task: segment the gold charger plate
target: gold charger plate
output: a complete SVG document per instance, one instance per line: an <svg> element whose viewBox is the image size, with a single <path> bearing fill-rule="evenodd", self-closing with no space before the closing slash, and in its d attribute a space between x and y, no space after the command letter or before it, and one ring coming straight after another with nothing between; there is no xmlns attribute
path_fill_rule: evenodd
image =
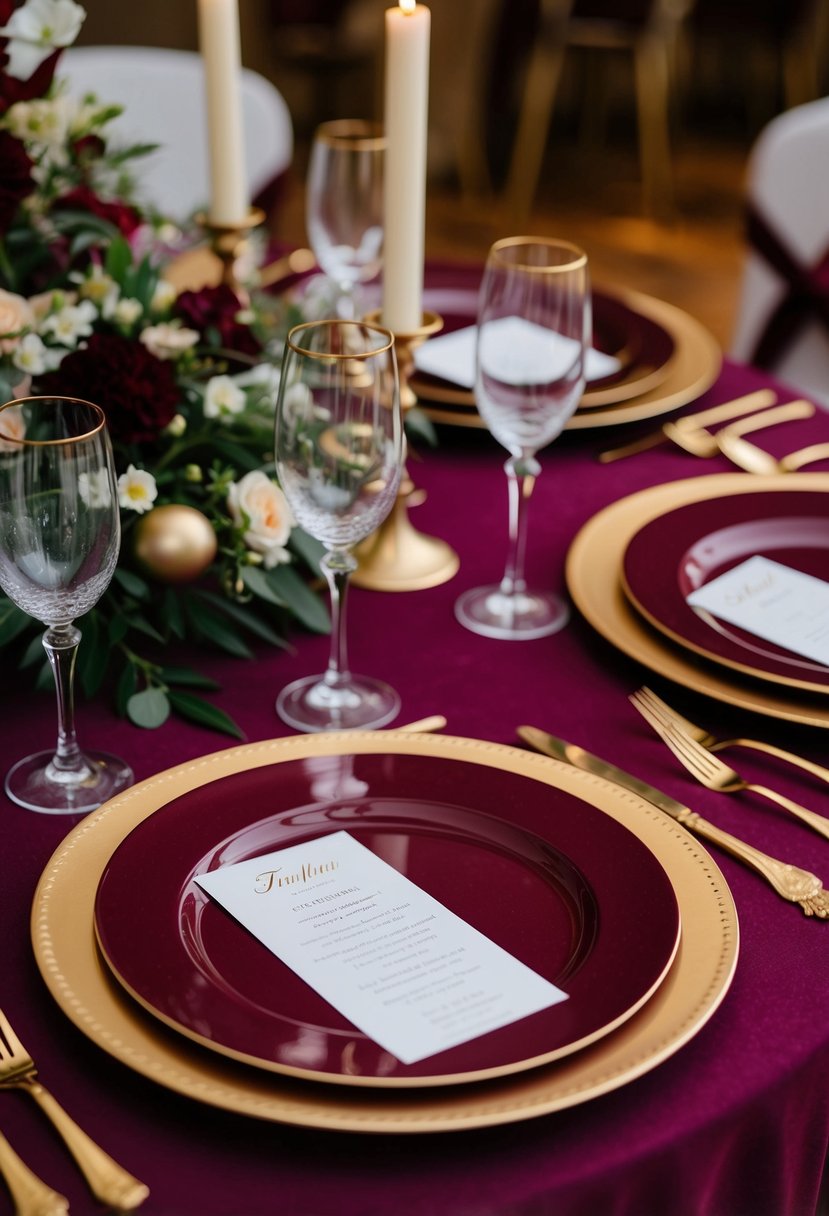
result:
<svg viewBox="0 0 829 1216"><path fill-rule="evenodd" d="M565 566L568 590L580 612L596 630L621 651L674 682L739 708L806 725L829 728L829 707L824 693L796 695L781 691L781 686L730 676L728 667L700 662L693 652L673 645L639 616L625 595L620 567L626 546L641 527L665 512L690 503L745 493L789 491L795 488L820 491L829 488L826 473L797 474L796 487L790 477L748 475L742 472L705 476L654 486L614 502L584 524L570 546Z"/></svg>
<svg viewBox="0 0 829 1216"><path fill-rule="evenodd" d="M671 334L675 344L675 351L666 377L652 389L629 400L602 408L579 409L567 422L565 429L589 429L640 421L675 410L700 396L715 382L720 371L722 356L716 340L696 319L677 307L647 295L635 292L618 292L619 297L624 303L660 324ZM474 408L474 398L468 393L463 407L459 395L453 396L454 406L448 409L435 405L423 405L424 412L435 422L486 430L485 423ZM446 403L448 395L441 392L440 401Z"/></svg>
<svg viewBox="0 0 829 1216"><path fill-rule="evenodd" d="M127 790L77 826L53 855L35 892L31 923L34 952L44 980L61 1009L97 1045L130 1068L168 1088L210 1105L271 1121L319 1128L380 1133L409 1133L460 1130L517 1121L562 1109L615 1089L658 1065L690 1040L710 1018L728 991L737 961L739 934L736 910L724 877L702 846L673 821L636 796L601 779L533 753L477 740L390 732L359 732L289 738L232 748L168 770ZM309 756L361 753L441 756L524 775L580 797L633 830L663 865L676 893L683 928L679 951L667 977L647 1005L614 1034L563 1062L473 1086L377 1092L296 1080L237 1065L194 1047L142 1013L112 981L95 947L92 909L98 881L113 850L136 825L168 801L196 787L244 769Z"/></svg>

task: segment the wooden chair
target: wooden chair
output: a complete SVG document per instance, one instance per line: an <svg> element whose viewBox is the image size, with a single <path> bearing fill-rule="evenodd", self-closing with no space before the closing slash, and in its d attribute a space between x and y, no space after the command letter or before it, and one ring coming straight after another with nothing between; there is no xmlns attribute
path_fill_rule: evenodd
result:
<svg viewBox="0 0 829 1216"><path fill-rule="evenodd" d="M669 129L669 103L674 51L681 26L694 0L540 0L539 27L527 67L515 139L505 185L505 196L515 221L520 222L530 211L535 196L565 54L569 48L580 48L591 53L626 52L633 56L643 201L646 213L663 214L671 211L673 198Z"/></svg>

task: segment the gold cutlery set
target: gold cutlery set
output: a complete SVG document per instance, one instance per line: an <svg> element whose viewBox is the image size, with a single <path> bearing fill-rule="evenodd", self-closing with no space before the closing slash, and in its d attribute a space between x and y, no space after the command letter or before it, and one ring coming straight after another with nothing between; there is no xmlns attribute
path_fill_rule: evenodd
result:
<svg viewBox="0 0 829 1216"><path fill-rule="evenodd" d="M778 459L744 437L748 434L788 422L812 417L816 406L808 400L798 399L776 405L777 395L772 390L763 389L711 408L665 423L657 430L627 444L598 453L600 463L610 463L669 442L700 458L709 458L721 453L744 471L759 475L795 472L809 464L829 458L829 443L817 443L794 451ZM714 431L708 429L722 423L727 424Z"/></svg>
<svg viewBox="0 0 829 1216"><path fill-rule="evenodd" d="M137 1208L149 1194L148 1188L127 1172L89 1138L38 1080L34 1061L17 1036L4 1014L0 1010L0 1089L19 1089L29 1094L50 1120L64 1141L86 1180L93 1195L111 1210L128 1211ZM62 1216L70 1206L65 1198L43 1182L25 1165L5 1139L0 1134L0 1168L13 1199L18 1216Z"/></svg>
<svg viewBox="0 0 829 1216"><path fill-rule="evenodd" d="M683 804L638 778L570 743L533 726L520 726L517 735L533 749L630 790L675 819L690 831L734 856L763 877L782 898L800 905L805 915L822 920L829 920L829 893L815 874L764 853L745 841L722 830ZM739 745L754 749L787 761L829 782L829 771L795 754L757 740L732 739L720 741L678 714L648 688L643 688L629 698L689 772L706 788L727 793L751 790L769 799L829 840L829 819L803 807L775 791L744 780L712 753L725 747Z"/></svg>

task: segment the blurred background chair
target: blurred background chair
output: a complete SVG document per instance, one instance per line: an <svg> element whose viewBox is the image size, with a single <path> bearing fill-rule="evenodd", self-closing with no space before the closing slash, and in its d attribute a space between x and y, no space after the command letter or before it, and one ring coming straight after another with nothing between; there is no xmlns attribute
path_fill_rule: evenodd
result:
<svg viewBox="0 0 829 1216"><path fill-rule="evenodd" d="M527 67L514 144L504 191L515 219L523 218L531 210L536 192L565 54L576 48L586 56L583 75L586 87L583 105L588 122L603 102L602 91L607 64L597 57L622 52L632 55L635 89L643 206L648 214L670 213L673 204L669 127L669 109L679 33L694 0L539 0L538 28Z"/></svg>
<svg viewBox="0 0 829 1216"><path fill-rule="evenodd" d="M790 109L772 120L757 139L748 162L747 199L747 250L731 353L738 359L766 368L829 407L829 97Z"/></svg>
<svg viewBox="0 0 829 1216"><path fill-rule="evenodd" d="M109 128L117 144L158 143L159 148L140 162L139 179L140 196L165 214L181 221L208 202L209 176L205 112L203 60L197 52L138 46L83 46L68 49L61 60L60 75L68 80L70 92L77 97L91 91L102 101L125 106L125 113L114 120ZM248 185L251 200L260 199L268 210L268 200L275 195L274 184L289 169L293 154L293 129L289 111L280 93L272 83L249 69L242 69L242 103Z"/></svg>

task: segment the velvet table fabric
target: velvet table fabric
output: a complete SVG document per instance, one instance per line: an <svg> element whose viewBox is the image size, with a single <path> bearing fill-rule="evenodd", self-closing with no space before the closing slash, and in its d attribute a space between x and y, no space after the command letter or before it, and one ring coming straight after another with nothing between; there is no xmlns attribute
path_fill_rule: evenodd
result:
<svg viewBox="0 0 829 1216"><path fill-rule="evenodd" d="M43 1080L108 1151L151 1187L146 1216L521 1216L812 1216L818 1211L829 1129L829 926L808 919L735 860L715 854L737 901L742 940L736 976L724 1003L693 1040L655 1070L613 1093L550 1116L481 1131L396 1137L321 1132L263 1123L211 1109L161 1088L111 1059L73 1027L48 994L34 960L27 923L37 879L75 820L27 813L0 795L0 1004L37 1060ZM451 582L425 592L382 594L353 589L349 606L351 666L393 682L402 695L401 723L437 712L447 715L449 733L512 744L519 723L538 724L622 765L688 803L722 827L829 880L829 843L751 795L719 796L694 785L629 704L627 695L647 680L679 708L722 735L753 734L829 763L829 732L752 716L667 683L618 652L577 616L556 637L521 643L496 642L469 634L453 618L453 602L462 589L501 577L506 541L504 454L485 432L443 429L437 450L420 450L408 467L428 497L412 516L416 526L446 539L461 555L460 571ZM608 466L598 464L594 453L631 435L607 430L568 432L546 453L530 509L529 567L532 578L563 589L564 553L582 523L615 499L652 484L732 470L723 457L702 461L668 445ZM280 686L325 664L328 639L296 634L293 653L261 652L253 663L216 657L206 663L223 687L215 697L254 742L288 733L273 711ZM80 739L102 744L131 762L139 779L225 745L222 737L174 720L152 733L119 721L104 700L78 705ZM23 1094L0 1095L0 1128L32 1167L70 1199L72 1212L90 1216L101 1210L44 1117ZM0 692L4 766L54 738L54 698L25 690L6 655ZM777 762L743 752L733 757L745 771L819 810L827 808L827 788ZM703 408L770 382L763 373L726 363L717 382L691 409ZM829 437L829 419L822 415L761 436L767 448L781 452ZM0 1184L0 1216L12 1211L9 1195Z"/></svg>

